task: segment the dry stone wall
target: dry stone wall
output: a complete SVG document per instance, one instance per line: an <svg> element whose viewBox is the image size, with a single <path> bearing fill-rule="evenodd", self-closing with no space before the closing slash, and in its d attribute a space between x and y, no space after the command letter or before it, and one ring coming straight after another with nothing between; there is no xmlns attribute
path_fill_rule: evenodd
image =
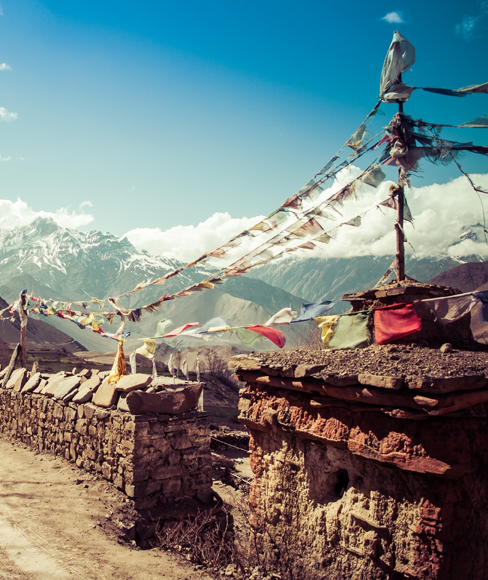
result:
<svg viewBox="0 0 488 580"><path fill-rule="evenodd" d="M132 377L131 386L109 405L99 406L90 401L104 383L83 371L77 375L61 374L48 377L30 375L23 369L18 369L0 390L0 432L6 437L19 440L37 450L62 456L86 471L95 472L126 493L136 510L148 510L193 497L200 492L211 487L209 419L207 414L196 410L202 384L179 385L179 390L165 389L160 377L152 387L150 377L146 376L144 388L138 390ZM137 396L137 408L143 408L147 412L131 413L127 401L130 395ZM156 397L159 408L170 412L150 412Z"/></svg>

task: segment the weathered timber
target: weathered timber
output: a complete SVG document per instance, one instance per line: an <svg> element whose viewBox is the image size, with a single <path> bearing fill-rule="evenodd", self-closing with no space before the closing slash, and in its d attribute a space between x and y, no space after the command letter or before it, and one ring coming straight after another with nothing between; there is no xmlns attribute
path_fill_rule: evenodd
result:
<svg viewBox="0 0 488 580"><path fill-rule="evenodd" d="M4 375L1 385L2 388L4 388L8 381L13 370L15 366L16 361L20 353L21 348L21 344L17 344L11 356L11 358L5 374Z"/></svg>

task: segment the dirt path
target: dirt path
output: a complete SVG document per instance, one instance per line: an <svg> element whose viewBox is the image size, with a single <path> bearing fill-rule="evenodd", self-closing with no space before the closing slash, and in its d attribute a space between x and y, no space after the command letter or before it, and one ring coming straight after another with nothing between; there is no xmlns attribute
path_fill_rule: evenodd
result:
<svg viewBox="0 0 488 580"><path fill-rule="evenodd" d="M117 527L116 518L125 497L102 480L98 480L61 459L35 453L18 442L13 444L0 437L0 580L211 580L208 576L170 554L155 550L143 551L125 546L110 538L102 529L108 522Z"/></svg>

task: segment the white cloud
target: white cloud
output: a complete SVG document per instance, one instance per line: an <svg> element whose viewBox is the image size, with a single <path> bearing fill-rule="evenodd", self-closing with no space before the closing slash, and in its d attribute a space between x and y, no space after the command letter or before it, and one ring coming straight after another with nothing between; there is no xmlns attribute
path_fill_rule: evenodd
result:
<svg viewBox="0 0 488 580"><path fill-rule="evenodd" d="M0 155L0 162L7 162L12 160L13 158L10 156L4 157Z"/></svg>
<svg viewBox="0 0 488 580"><path fill-rule="evenodd" d="M154 255L161 255L187 262L196 258L206 252L214 250L244 230L252 226L261 220L263 216L251 218L233 218L227 213L217 213L195 226L177 226L164 231L158 228L137 228L128 232L124 235L137 249L143 249Z"/></svg>
<svg viewBox="0 0 488 580"><path fill-rule="evenodd" d="M462 35L465 40L469 39L475 34L475 30L477 29L479 21L488 15L488 2L484 1L479 3L480 13L474 16L468 15L464 16L461 23L455 26L455 31L457 35Z"/></svg>
<svg viewBox="0 0 488 580"><path fill-rule="evenodd" d="M7 109L3 107L0 107L0 120L2 120L8 122L12 121L17 119L17 113L14 113L7 111Z"/></svg>
<svg viewBox="0 0 488 580"><path fill-rule="evenodd" d="M404 230L418 257L437 256L442 255L461 256L471 254L488 255L488 246L483 242L482 227L475 227L473 231L478 235L478 240L467 239L459 243L463 232L483 222L482 211L478 198L465 177L460 177L446 184L435 184L406 191L409 206L414 218L414 226L406 222ZM365 255L387 255L395 253L395 244L394 223L396 219L396 211L382 206L381 210L374 209L364 216L360 227L341 226L332 236L336 239L328 244L320 254L329 257L349 257ZM342 221L347 221L365 209L387 198L389 182L385 182L376 190L371 190L363 195L356 201L345 204ZM488 191L488 174L472 176L476 184ZM411 251L408 245L406 251Z"/></svg>
<svg viewBox="0 0 488 580"><path fill-rule="evenodd" d="M478 198L465 177L460 177L446 184L438 184L407 190L406 195L414 218L414 227L406 223L405 232L418 257L446 255L457 256L472 254L488 256L488 246L483 241L482 228L476 225L482 223L482 213ZM234 219L227 213L217 213L196 226L179 226L163 231L159 229L140 228L129 231L125 236L137 249L144 249L154 255L162 255L188 262L207 252L214 250L239 233L260 221L262 217ZM395 241L394 224L396 220L396 211L382 207L381 211L373 209L363 217L361 227L343 226L330 233L334 239L316 251L299 252L303 256L332 257L351 257L365 255L391 255L395 253ZM377 189L370 188L356 200L350 200L344 204L337 222L327 222L326 232L339 223L345 222L387 198L390 182L385 182ZM358 176L361 170L353 167L339 175L340 183L345 183L353 176ZM476 184L488 191L488 174L472 176ZM325 198L341 187L339 182L321 195ZM463 233L470 229L478 235L477 239L463 238ZM253 245L258 245L257 237ZM411 251L407 245L407 253Z"/></svg>
<svg viewBox="0 0 488 580"><path fill-rule="evenodd" d="M36 211L29 207L25 202L20 199L14 200L0 200L0 228L11 228L28 225L38 217L45 218L52 218L59 226L70 228L78 228L86 225L92 222L94 218L89 214L71 212L66 208L61 208L55 212Z"/></svg>
<svg viewBox="0 0 488 580"><path fill-rule="evenodd" d="M404 21L403 17L401 12L394 11L386 14L382 19L389 23L403 23Z"/></svg>
<svg viewBox="0 0 488 580"><path fill-rule="evenodd" d="M80 203L79 207L81 209L85 207L94 207L92 202L88 200L86 200Z"/></svg>
<svg viewBox="0 0 488 580"><path fill-rule="evenodd" d="M0 66L0 71L7 70L9 71L12 70L11 66L5 63L1 63Z"/></svg>

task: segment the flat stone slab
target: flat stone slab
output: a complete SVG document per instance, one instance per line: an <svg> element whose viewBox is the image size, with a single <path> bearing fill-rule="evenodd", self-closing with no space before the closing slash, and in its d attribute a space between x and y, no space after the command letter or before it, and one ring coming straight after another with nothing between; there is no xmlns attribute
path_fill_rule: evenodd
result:
<svg viewBox="0 0 488 580"><path fill-rule="evenodd" d="M103 382L99 387L93 397L93 403L98 406L103 407L110 407L116 403L118 397L118 393L116 391L116 385L107 382Z"/></svg>
<svg viewBox="0 0 488 580"><path fill-rule="evenodd" d="M41 374L40 372L36 372L36 373L32 375L23 387L21 392L23 393L27 393L32 392L38 387L41 380Z"/></svg>
<svg viewBox="0 0 488 580"><path fill-rule="evenodd" d="M259 370L265 365L258 360L247 355L236 355L229 360L228 367L229 369L250 370Z"/></svg>
<svg viewBox="0 0 488 580"><path fill-rule="evenodd" d="M482 389L487 385L488 381L483 375L473 375L471 376L439 378L421 377L407 377L406 381L408 388L438 394L460 391Z"/></svg>
<svg viewBox="0 0 488 580"><path fill-rule="evenodd" d="M72 376L65 379L59 383L56 389L53 394L53 398L58 399L63 399L66 397L78 388L81 382L81 378L77 376Z"/></svg>
<svg viewBox="0 0 488 580"><path fill-rule="evenodd" d="M135 374L123 376L117 383L115 386L116 387L116 391L128 393L135 390L146 387L151 383L152 379L151 375L140 373Z"/></svg>
<svg viewBox="0 0 488 580"><path fill-rule="evenodd" d="M132 391L127 395L126 400L130 413L134 414L151 413L178 415L197 407L199 398L203 387L201 383L196 384L185 387L180 390L154 393L147 393L143 391Z"/></svg>
<svg viewBox="0 0 488 580"><path fill-rule="evenodd" d="M54 375L48 380L46 385L40 394L43 394L52 397L59 384L66 378L66 374L62 371Z"/></svg>
<svg viewBox="0 0 488 580"><path fill-rule="evenodd" d="M101 383L101 379L98 375L94 375L89 379L82 383L78 391L75 395L72 400L75 403L84 403L90 401L94 393Z"/></svg>
<svg viewBox="0 0 488 580"><path fill-rule="evenodd" d="M403 377L399 377L381 376L364 373L358 375L358 381L360 384L378 387L382 388L398 390L402 388L404 383Z"/></svg>
<svg viewBox="0 0 488 580"><path fill-rule="evenodd" d="M27 381L28 377L27 376L27 370L23 368L20 368L13 371L8 382L7 381L6 388L8 389L12 389L15 391L20 392L22 388Z"/></svg>

